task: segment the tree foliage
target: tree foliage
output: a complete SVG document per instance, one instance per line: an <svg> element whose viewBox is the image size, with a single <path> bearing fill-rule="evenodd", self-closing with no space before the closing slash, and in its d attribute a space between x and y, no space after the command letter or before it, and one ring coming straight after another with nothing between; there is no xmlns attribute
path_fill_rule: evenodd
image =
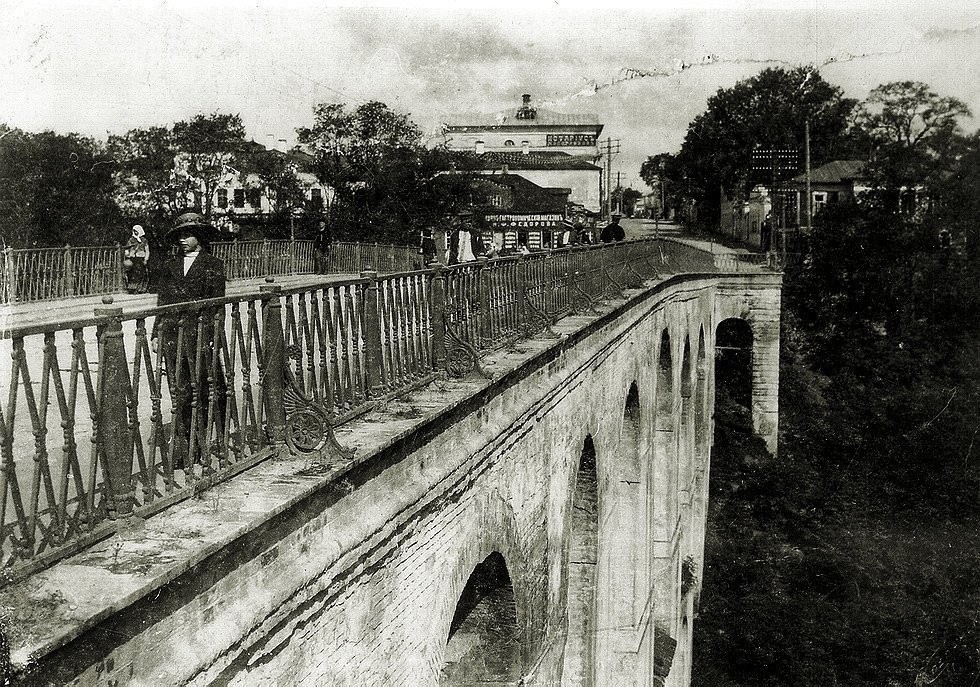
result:
<svg viewBox="0 0 980 687"><path fill-rule="evenodd" d="M194 185L189 176L177 174L174 163L179 150L170 128L161 126L155 126L144 129L133 129L123 135L110 136L107 145L108 154L114 159L113 172L117 202L130 221L140 223L153 235L160 234L174 216L188 205L188 198L192 196Z"/></svg>
<svg viewBox="0 0 980 687"><path fill-rule="evenodd" d="M659 212L665 216L669 208L679 213L681 207L681 197L675 190L675 181L683 178L683 174L679 167L676 155L668 153L658 153L647 158L641 165L640 176L655 193L659 203ZM681 185L677 185L678 190Z"/></svg>
<svg viewBox="0 0 980 687"><path fill-rule="evenodd" d="M0 126L0 231L5 245L17 248L113 243L126 237L120 225L120 212L113 199L112 163L101 146L93 139L75 134L63 135L48 131L35 134Z"/></svg>
<svg viewBox="0 0 980 687"><path fill-rule="evenodd" d="M178 152L175 172L178 177L184 177L194 196L196 206L200 208L205 218L211 221L215 195L220 179L244 166L247 152L244 126L239 115L216 113L208 115L199 114L188 120L174 123L172 131L174 146Z"/></svg>
<svg viewBox="0 0 980 687"><path fill-rule="evenodd" d="M370 101L351 110L341 104L319 104L314 111L314 125L297 130L299 140L312 151L319 180L335 189L334 201L329 209L329 222L339 237L365 240L411 242L420 227L439 223L459 206L468 191L467 175L442 174L453 167L453 159L445 149L426 149L422 143L421 132L406 114L395 112L382 102Z"/></svg>
<svg viewBox="0 0 980 687"><path fill-rule="evenodd" d="M970 114L969 108L961 101L951 96L940 96L922 82L904 81L884 84L874 88L858 110L857 126L865 136L877 162L871 169L881 172L881 181L892 186L922 183L929 175L936 163L944 158L951 159L950 146L956 146L960 119Z"/></svg>
<svg viewBox="0 0 980 687"><path fill-rule="evenodd" d="M256 145L247 156L247 160L242 163L244 176L248 178L255 177L249 183L262 190L269 200L271 215L266 222L267 233L271 236L286 237L291 235L291 228L295 222L294 212L301 209L316 212L322 208L306 208L306 192L309 186L299 177L300 161L294 158L292 154L266 148ZM302 219L302 226L308 228L314 224L315 218L306 213Z"/></svg>
<svg viewBox="0 0 980 687"><path fill-rule="evenodd" d="M695 643L695 685L965 685L980 675L980 590L972 580L980 563L980 472L976 456L980 407L980 264L976 240L977 182L980 177L980 136L961 137L951 123L933 128L939 138L919 137L917 145L930 151L920 159L934 202L908 214L875 191L856 202L829 206L817 219L805 262L784 275L780 383L780 456L773 459L751 434L749 409L733 401L722 376L718 378L705 584ZM910 139L904 135L877 149L880 169L901 168Z"/></svg>
<svg viewBox="0 0 980 687"><path fill-rule="evenodd" d="M770 68L727 89L721 89L707 101L707 109L691 122L674 166L668 166L674 189L695 203L697 223L712 228L717 222L721 189L730 197L744 191L748 182L753 149L788 148L800 152L801 163L806 121L810 120L811 159L814 165L819 165L849 149L851 143L847 135L849 120L855 101L844 97L840 88L825 81L814 68L804 67L792 69Z"/></svg>

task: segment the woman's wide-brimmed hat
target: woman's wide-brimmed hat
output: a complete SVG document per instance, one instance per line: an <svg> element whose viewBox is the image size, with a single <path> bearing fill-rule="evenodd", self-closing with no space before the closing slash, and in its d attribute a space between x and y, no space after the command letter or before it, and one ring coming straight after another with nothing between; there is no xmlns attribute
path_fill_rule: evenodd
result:
<svg viewBox="0 0 980 687"><path fill-rule="evenodd" d="M192 212L186 212L177 217L174 225L166 234L166 241L176 241L181 233L186 233L194 235L199 241L207 243L215 240L218 236L218 232L216 228L206 222L204 217L198 213Z"/></svg>

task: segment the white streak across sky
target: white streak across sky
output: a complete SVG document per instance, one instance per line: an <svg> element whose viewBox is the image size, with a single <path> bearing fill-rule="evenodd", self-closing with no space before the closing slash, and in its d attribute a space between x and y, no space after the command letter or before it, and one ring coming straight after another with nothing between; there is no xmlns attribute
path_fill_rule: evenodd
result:
<svg viewBox="0 0 980 687"><path fill-rule="evenodd" d="M923 80L940 94L957 96L980 114L980 5L962 0L931 2L755 2L727 3L692 0L658 5L655 11L622 2L584 4L540 1L462 4L386 2L384 7L360 3L343 6L303 1L162 0L139 2L68 2L0 0L0 122L29 130L73 131L100 138L136 127L168 124L200 112L238 112L255 141L295 140L295 127L311 124L313 106L320 102L361 103L374 98L410 115L434 141L444 120L463 112L492 112L519 105L521 93L531 93L537 106L565 112L593 112L606 126L602 135L622 139L622 152L613 167L639 189L638 166L649 154L677 151L690 120L703 110L710 95L769 66L817 66L825 79L842 87L847 96L861 99L878 84L900 80Z"/></svg>

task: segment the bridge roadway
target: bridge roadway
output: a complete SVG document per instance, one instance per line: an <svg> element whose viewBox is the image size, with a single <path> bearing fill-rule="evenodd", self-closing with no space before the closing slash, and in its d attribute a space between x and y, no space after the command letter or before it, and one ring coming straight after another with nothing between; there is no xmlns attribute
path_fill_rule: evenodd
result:
<svg viewBox="0 0 980 687"><path fill-rule="evenodd" d="M494 352L482 361L493 378L444 379L384 403L337 431L342 445L357 449L353 459L334 455L311 457L280 455L144 521L134 520L113 537L1 591L0 603L19 624L11 640L19 684L240 684L435 685L451 653L445 642L457 600L474 566L495 552L503 555L516 604L521 674L528 684L653 685L654 675L668 675L670 685L685 685L690 663L690 625L697 589L680 578L698 569L703 533L713 390L714 331L723 319L747 318L755 334L753 421L774 448L778 369L779 275L761 272L654 281L600 307L599 314L569 315L553 326L560 339L538 336ZM581 490L583 445L594 448L598 470L592 486L598 544L592 587L575 588L577 577L570 576L571 492ZM560 678L571 651L596 656L579 680ZM570 623L575 603L584 603L596 629L583 638Z"/></svg>

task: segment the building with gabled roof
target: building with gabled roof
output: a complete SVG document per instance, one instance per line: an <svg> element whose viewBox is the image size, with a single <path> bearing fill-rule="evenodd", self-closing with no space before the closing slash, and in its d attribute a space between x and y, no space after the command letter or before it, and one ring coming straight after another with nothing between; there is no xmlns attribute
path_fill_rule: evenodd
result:
<svg viewBox="0 0 980 687"><path fill-rule="evenodd" d="M810 170L810 189L812 214L815 215L827 205L854 198L858 193L868 188L865 172L865 162L860 160L835 160ZM806 175L802 174L795 177L785 184L788 188L796 190L799 195L801 212L805 213L806 203L801 200L805 193ZM808 225L804 217L803 224Z"/></svg>
<svg viewBox="0 0 980 687"><path fill-rule="evenodd" d="M481 217L481 229L485 245L492 241L505 250L513 250L522 244L531 249L559 247L560 235L566 230L562 223L565 218L570 189L558 187L542 187L517 174L506 172L480 176L473 182L479 186L479 195L487 200L485 205L474 207L474 211Z"/></svg>
<svg viewBox="0 0 980 687"><path fill-rule="evenodd" d="M517 174L543 187L562 187L570 189L570 201L596 213L601 209L602 168L596 164L600 155L597 139L604 127L594 114L566 114L533 107L530 94L524 94L521 107L490 114L461 115L444 124L445 143L449 149L470 157L471 168L480 173L497 173L504 169Z"/></svg>

